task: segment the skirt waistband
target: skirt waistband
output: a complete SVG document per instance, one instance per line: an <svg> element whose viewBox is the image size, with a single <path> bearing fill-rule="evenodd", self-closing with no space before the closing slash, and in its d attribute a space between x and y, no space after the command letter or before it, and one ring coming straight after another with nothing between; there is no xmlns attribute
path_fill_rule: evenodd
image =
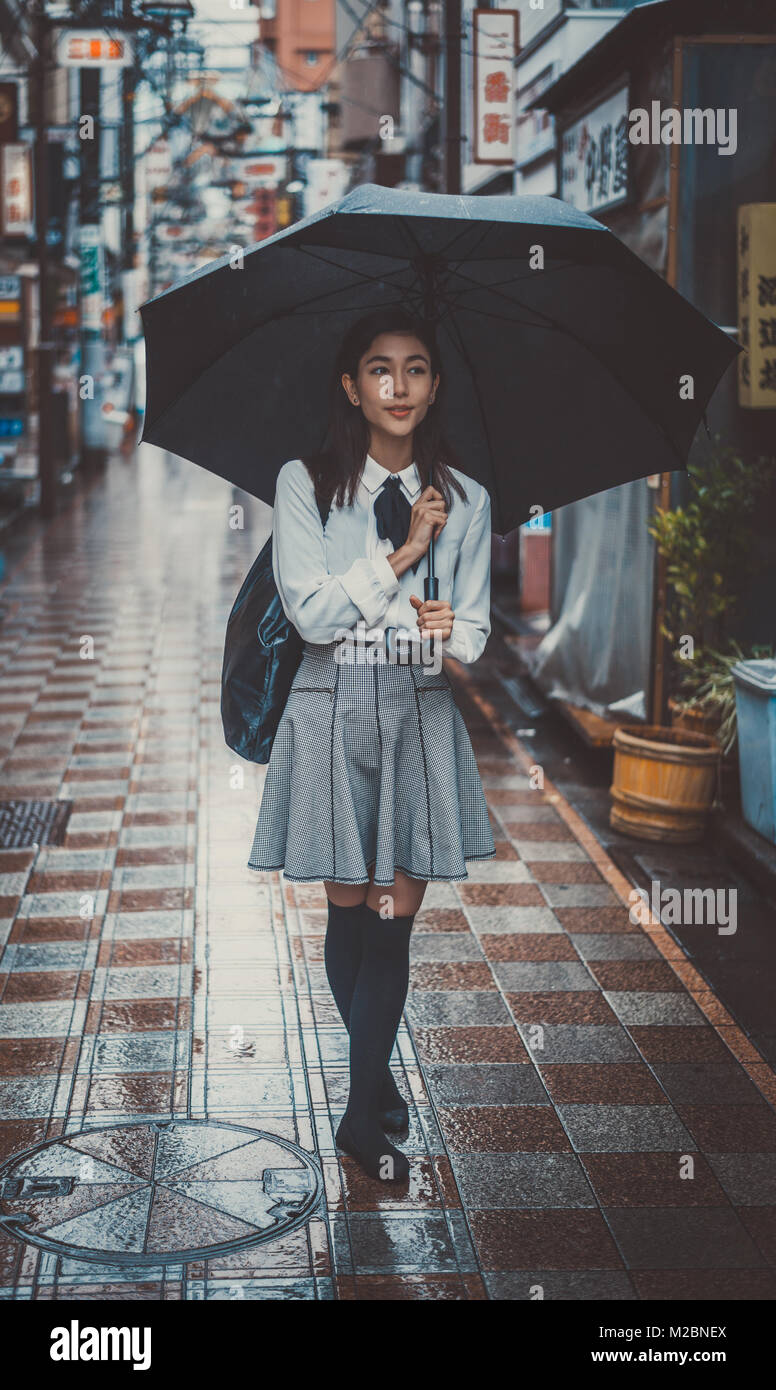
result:
<svg viewBox="0 0 776 1390"><path fill-rule="evenodd" d="M373 640L355 640L351 643L344 639L321 644L314 643L304 640L303 645L303 653L326 659L343 660L345 654L343 649L350 646L356 659L360 648L375 648L382 649L382 654L376 660L403 666L410 665L429 666L434 664L434 650L433 639L402 641L397 645L395 638L396 629L390 628L386 630L387 638L386 643L380 638Z"/></svg>

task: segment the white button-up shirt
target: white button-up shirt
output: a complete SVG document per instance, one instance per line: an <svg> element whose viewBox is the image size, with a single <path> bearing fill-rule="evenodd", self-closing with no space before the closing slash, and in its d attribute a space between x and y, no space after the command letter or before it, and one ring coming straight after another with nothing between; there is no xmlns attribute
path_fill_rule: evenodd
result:
<svg viewBox="0 0 776 1390"><path fill-rule="evenodd" d="M389 538L379 539L374 507L378 492L388 477L397 476L410 505L420 497L421 481L414 462L395 476L367 454L353 506L332 507L323 530L311 477L301 458L284 463L277 477L273 519L273 573L284 611L305 641L326 644L359 627L407 629L418 634L417 613L409 601L411 593L424 600L423 580L428 571L426 554L414 573L411 566L398 578L386 557L395 550ZM452 635L442 643L442 653L469 664L480 657L490 631L490 570L491 548L490 499L486 488L458 470L452 470L465 489L469 501L465 502L453 491L447 522L434 544L434 566L440 600L447 600L454 612Z"/></svg>

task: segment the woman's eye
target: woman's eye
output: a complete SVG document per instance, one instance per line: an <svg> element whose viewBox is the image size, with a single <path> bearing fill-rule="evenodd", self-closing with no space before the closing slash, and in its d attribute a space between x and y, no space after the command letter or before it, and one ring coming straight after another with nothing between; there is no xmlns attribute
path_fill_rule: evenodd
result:
<svg viewBox="0 0 776 1390"><path fill-rule="evenodd" d="M376 374L384 372L388 370L384 365L377 365L372 370L372 374ZM408 371L424 374L426 369L422 366L414 366Z"/></svg>

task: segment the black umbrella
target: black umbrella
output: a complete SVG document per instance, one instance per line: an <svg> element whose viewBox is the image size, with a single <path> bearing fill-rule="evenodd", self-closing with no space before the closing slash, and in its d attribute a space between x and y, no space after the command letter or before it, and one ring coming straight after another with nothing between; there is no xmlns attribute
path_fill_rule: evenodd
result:
<svg viewBox="0 0 776 1390"><path fill-rule="evenodd" d="M147 401L142 439L192 460L270 504L282 463L321 446L327 418L327 395L334 358L345 330L371 308L399 304L435 323L446 384L444 425L465 473L486 485L491 498L493 531L505 536L541 505L545 511L648 474L682 468L709 399L739 348L598 222L557 198L521 196L463 197L361 185L329 207L237 256L231 252L140 307L146 343Z"/></svg>

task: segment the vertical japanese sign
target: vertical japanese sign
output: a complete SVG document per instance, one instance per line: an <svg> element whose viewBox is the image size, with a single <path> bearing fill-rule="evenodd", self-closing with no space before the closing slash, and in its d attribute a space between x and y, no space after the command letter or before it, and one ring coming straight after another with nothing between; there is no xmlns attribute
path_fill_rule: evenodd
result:
<svg viewBox="0 0 776 1390"><path fill-rule="evenodd" d="M738 357L738 398L740 406L750 408L776 408L776 202L741 205L738 210L737 244L738 334L741 345L745 350Z"/></svg>
<svg viewBox="0 0 776 1390"><path fill-rule="evenodd" d="M513 165L516 157L516 130L514 62L518 50L519 34L519 12L515 10L474 9L472 13L473 33L474 97L474 117L473 163Z"/></svg>
<svg viewBox="0 0 776 1390"><path fill-rule="evenodd" d="M8 143L0 146L0 229L2 235L29 238L34 237L32 158L30 145L23 143Z"/></svg>
<svg viewBox="0 0 776 1390"><path fill-rule="evenodd" d="M103 295L103 252L100 229L97 225L87 224L81 226L79 240L81 304L81 321L83 329L98 334L102 327Z"/></svg>
<svg viewBox="0 0 776 1390"><path fill-rule="evenodd" d="M160 187L165 187L170 181L172 176L173 164L170 142L163 138L159 138L150 148L145 156L144 165L145 184L149 193Z"/></svg>
<svg viewBox="0 0 776 1390"><path fill-rule="evenodd" d="M629 92L626 85L564 131L560 144L560 187L562 200L587 213L626 201L628 196Z"/></svg>
<svg viewBox="0 0 776 1390"><path fill-rule="evenodd" d="M27 422L25 366L22 282L20 275L0 275L0 446L0 457L11 450L24 434Z"/></svg>

